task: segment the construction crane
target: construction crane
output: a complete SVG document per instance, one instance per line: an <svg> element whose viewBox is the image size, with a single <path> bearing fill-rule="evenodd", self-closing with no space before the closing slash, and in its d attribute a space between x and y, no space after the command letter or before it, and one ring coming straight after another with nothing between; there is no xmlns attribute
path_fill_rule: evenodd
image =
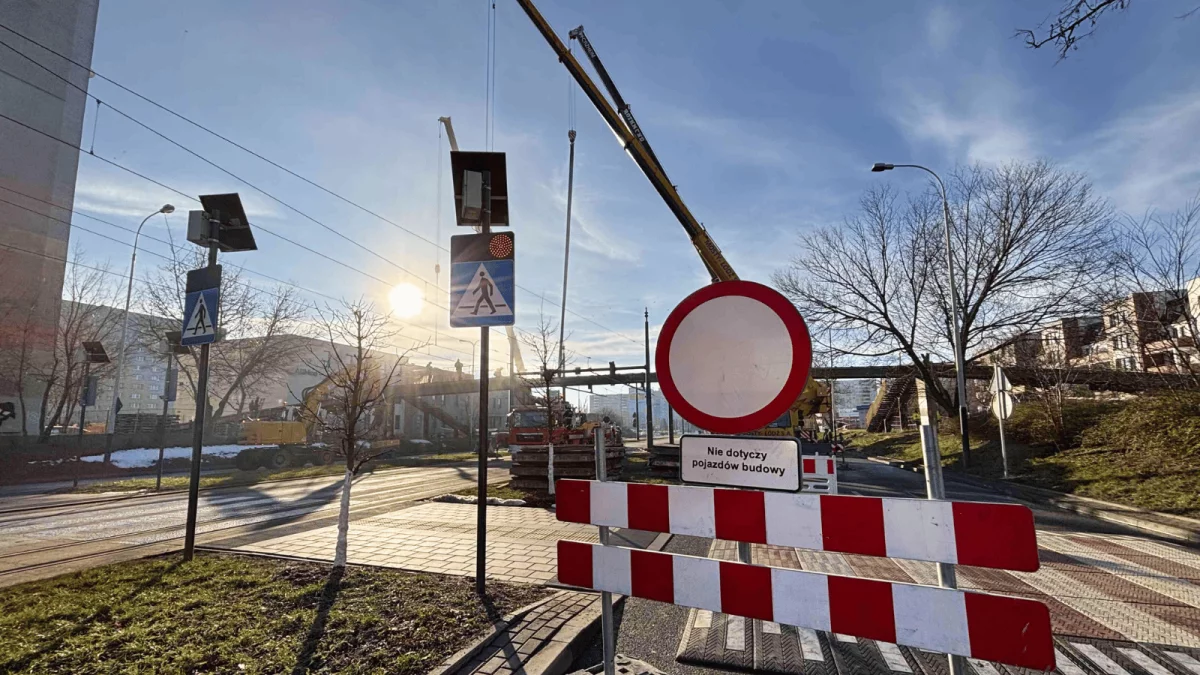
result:
<svg viewBox="0 0 1200 675"><path fill-rule="evenodd" d="M579 40L624 113L619 114L612 106L530 0L516 0L548 43L631 157L651 183L685 230L714 281L737 280L737 275L703 226L691 213L671 183L647 144L641 131L599 60L580 28L571 32L571 36Z"/></svg>
<svg viewBox="0 0 1200 675"><path fill-rule="evenodd" d="M577 40L608 91L616 106L617 111L624 121L627 127L644 147L650 158L665 177L666 173L633 115L629 105L622 97L584 31L582 24L568 33L569 39Z"/></svg>
<svg viewBox="0 0 1200 675"><path fill-rule="evenodd" d="M511 325L506 327L506 337L508 338L510 355L510 377L516 372L524 372L525 368L513 327ZM450 116L444 116L437 119L445 128L451 151L458 152L459 148ZM477 227L475 231L479 231Z"/></svg>

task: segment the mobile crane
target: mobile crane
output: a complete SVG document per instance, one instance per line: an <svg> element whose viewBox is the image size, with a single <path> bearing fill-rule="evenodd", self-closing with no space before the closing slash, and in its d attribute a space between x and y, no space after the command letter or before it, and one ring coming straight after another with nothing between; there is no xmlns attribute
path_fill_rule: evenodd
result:
<svg viewBox="0 0 1200 675"><path fill-rule="evenodd" d="M581 26L569 31L569 39L577 40L616 104L615 109L541 14L531 0L516 0L575 80L627 152L654 187L686 232L714 282L737 280L737 275L705 228L692 214L670 181L626 102L619 92ZM800 397L788 412L769 427L776 434L799 436L806 418L811 419L829 403L828 386L810 378Z"/></svg>

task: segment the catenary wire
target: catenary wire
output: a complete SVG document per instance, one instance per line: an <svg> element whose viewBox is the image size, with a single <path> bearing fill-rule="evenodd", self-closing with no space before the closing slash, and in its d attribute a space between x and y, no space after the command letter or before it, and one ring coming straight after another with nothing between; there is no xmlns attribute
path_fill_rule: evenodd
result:
<svg viewBox="0 0 1200 675"><path fill-rule="evenodd" d="M396 223L372 210L329 189L289 169L270 159L187 117L137 92L102 74L97 72L73 59L1 23L0 28L13 34L72 64L134 96L186 122L232 145L314 187L340 200L357 208L382 221L392 225L444 251L449 250L438 242L434 242ZM565 310L574 316L583 320L604 330L617 335L636 344L638 341L598 322L587 316L578 313L570 309ZM179 192L150 178L102 157L92 154L97 158L116 167L126 171L136 176L174 192ZM55 76L65 81L72 86L80 89L77 85L39 63L38 65ZM519 284L515 284L516 288L532 295L540 296L540 294ZM279 235L277 237L325 257L321 254ZM0 43L27 59L36 63L33 59L4 43ZM6 117L6 118L39 133L49 136L50 135ZM406 270L410 274L427 283L429 282L416 274ZM343 266L360 271L336 260L335 262ZM56 140L67 144L61 139L50 136ZM179 193L183 196L192 199L190 195ZM103 103L97 97L98 107ZM274 233L259 226L270 234ZM75 147L83 153L83 148ZM87 95L92 96L89 92L83 91ZM149 129L158 135L159 132ZM557 307L557 303L550 303ZM489 80L491 71L489 68Z"/></svg>

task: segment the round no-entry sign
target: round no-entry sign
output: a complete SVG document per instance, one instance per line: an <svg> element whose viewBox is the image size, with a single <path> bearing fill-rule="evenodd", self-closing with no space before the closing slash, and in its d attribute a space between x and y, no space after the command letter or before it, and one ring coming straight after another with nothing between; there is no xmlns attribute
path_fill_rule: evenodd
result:
<svg viewBox="0 0 1200 675"><path fill-rule="evenodd" d="M798 398L807 381L811 365L811 342L805 322L793 305L777 291L761 284L741 280L711 284L686 297L669 315L661 331L656 348L656 365L661 389L669 404L685 419L705 430L728 435L760 429L783 415Z"/></svg>

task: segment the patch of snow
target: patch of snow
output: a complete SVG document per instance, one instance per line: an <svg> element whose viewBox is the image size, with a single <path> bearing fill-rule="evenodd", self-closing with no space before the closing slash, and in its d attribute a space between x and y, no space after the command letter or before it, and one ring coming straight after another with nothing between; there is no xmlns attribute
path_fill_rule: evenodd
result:
<svg viewBox="0 0 1200 675"><path fill-rule="evenodd" d="M114 451L111 458L112 464L121 468L138 468L155 466L158 460L158 448L137 448ZM253 448L276 447L272 445L218 445L202 447L202 455L216 457L234 457L243 450ZM171 447L164 450L164 460L184 458L191 458L193 448L189 447ZM103 455L93 455L80 458L86 462L103 462Z"/></svg>

